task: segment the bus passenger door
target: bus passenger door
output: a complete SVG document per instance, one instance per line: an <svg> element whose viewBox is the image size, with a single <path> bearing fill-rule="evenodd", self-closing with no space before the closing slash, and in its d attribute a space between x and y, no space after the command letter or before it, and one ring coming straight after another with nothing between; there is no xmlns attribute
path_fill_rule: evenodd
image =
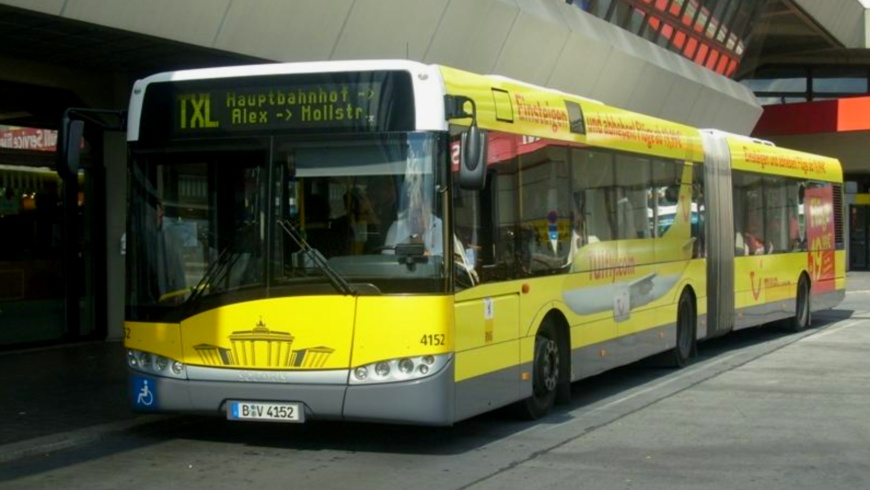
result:
<svg viewBox="0 0 870 490"><path fill-rule="evenodd" d="M518 323L519 311L518 293L506 291L501 286L477 286L457 294L455 306L456 392L456 418L462 418L493 409L518 399L520 374L519 363Z"/></svg>
<svg viewBox="0 0 870 490"><path fill-rule="evenodd" d="M509 235L515 232L511 226L499 227L497 189L500 177L493 171L488 174L486 188L480 191L464 190L455 185L451 201L453 213L454 254L464 266L456 265L455 288L456 413L457 418L465 418L516 401L520 397L519 287L517 282L508 280L517 275L512 253L501 253L496 244L511 242Z"/></svg>

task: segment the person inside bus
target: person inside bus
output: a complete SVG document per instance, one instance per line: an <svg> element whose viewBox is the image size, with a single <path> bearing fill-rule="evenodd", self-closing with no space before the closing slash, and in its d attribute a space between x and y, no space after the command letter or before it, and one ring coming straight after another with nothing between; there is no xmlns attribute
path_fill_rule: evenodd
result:
<svg viewBox="0 0 870 490"><path fill-rule="evenodd" d="M371 202L365 193L357 187L353 187L344 194L343 200L347 213L333 220L332 226L346 251L345 254L357 254L370 252L368 244L370 234L375 233L378 223L378 219L373 210Z"/></svg>
<svg viewBox="0 0 870 490"><path fill-rule="evenodd" d="M745 233L745 244L746 250L748 255L761 255L765 253L765 246L763 240L756 234L749 232Z"/></svg>
<svg viewBox="0 0 870 490"><path fill-rule="evenodd" d="M424 245L425 255L443 255L443 245L442 241L443 227L441 219L433 214L428 203L421 199L412 199L408 209L402 212L389 228L385 239L383 253L394 254L396 245L406 243L420 243Z"/></svg>
<svg viewBox="0 0 870 490"><path fill-rule="evenodd" d="M410 198L408 208L399 213L398 219L392 222L386 234L386 239L380 253L392 255L396 253L395 246L402 244L421 243L424 247L424 255L439 256L444 256L443 233L443 227L442 220L432 212L429 201L415 195ZM471 287L479 283L480 279L475 267L475 260L469 256L464 243L454 233L453 238L454 254L453 259L458 281L464 287Z"/></svg>
<svg viewBox="0 0 870 490"><path fill-rule="evenodd" d="M750 216L745 233L745 239L744 239L747 255L762 255L769 252L758 217L754 216Z"/></svg>

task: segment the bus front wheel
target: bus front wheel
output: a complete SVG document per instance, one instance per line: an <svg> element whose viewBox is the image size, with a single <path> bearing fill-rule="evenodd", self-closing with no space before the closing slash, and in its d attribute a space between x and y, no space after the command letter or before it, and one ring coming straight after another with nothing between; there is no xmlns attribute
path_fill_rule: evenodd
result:
<svg viewBox="0 0 870 490"><path fill-rule="evenodd" d="M532 378L533 386L532 395L521 403L521 414L524 418L537 419L546 415L552 408L555 402L560 379L560 347L555 327L552 321L546 321L541 327L536 336L534 353Z"/></svg>

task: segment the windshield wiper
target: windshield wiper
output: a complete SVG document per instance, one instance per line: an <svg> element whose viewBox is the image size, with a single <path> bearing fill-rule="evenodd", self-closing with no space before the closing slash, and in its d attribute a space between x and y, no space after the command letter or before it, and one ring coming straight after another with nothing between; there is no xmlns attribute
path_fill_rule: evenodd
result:
<svg viewBox="0 0 870 490"><path fill-rule="evenodd" d="M356 295L357 293L341 275L332 268L322 254L309 245L305 239L290 221L285 219L277 219L277 223L296 244L324 273L336 289L344 295Z"/></svg>
<svg viewBox="0 0 870 490"><path fill-rule="evenodd" d="M208 290L210 283L215 286L226 278L226 276L240 258L242 254L238 252L239 248L248 243L251 237L250 233L246 233L249 229L253 227L254 223L244 223L236 229L235 236L240 236L245 237L241 243L232 241L222 248L216 260L210 264L204 273L201 279L193 289L185 304L192 304Z"/></svg>
<svg viewBox="0 0 870 490"><path fill-rule="evenodd" d="M223 279L225 273L229 271L238 259L240 254L232 252L231 244L224 247L221 251L217 259L206 270L201 279L193 289L191 294L186 301L187 304L191 304L202 295L209 286L210 283L216 283Z"/></svg>

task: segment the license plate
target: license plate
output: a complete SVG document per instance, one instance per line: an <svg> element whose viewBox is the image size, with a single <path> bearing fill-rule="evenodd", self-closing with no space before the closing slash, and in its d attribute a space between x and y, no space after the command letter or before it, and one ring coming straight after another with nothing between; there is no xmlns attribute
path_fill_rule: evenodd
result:
<svg viewBox="0 0 870 490"><path fill-rule="evenodd" d="M228 403L227 420L260 421L286 422L299 423L304 422L304 413L301 403L267 402L241 401L231 401Z"/></svg>

